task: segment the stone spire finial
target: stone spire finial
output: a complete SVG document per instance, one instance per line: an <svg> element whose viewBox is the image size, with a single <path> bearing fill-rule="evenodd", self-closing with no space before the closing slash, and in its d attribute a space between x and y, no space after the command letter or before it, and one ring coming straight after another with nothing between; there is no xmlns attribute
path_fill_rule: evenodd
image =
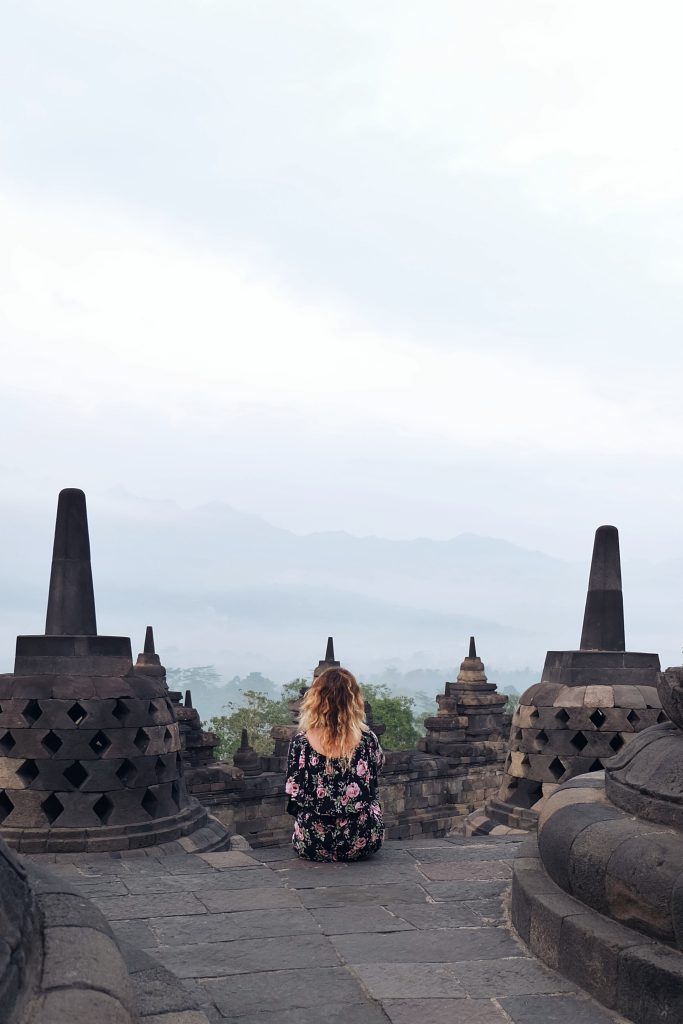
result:
<svg viewBox="0 0 683 1024"><path fill-rule="evenodd" d="M246 728L242 728L241 733L240 750L246 750L249 746L248 731Z"/></svg>
<svg viewBox="0 0 683 1024"><path fill-rule="evenodd" d="M477 656L475 640L474 636L470 636L469 651L468 658L476 658Z"/></svg>
<svg viewBox="0 0 683 1024"><path fill-rule="evenodd" d="M152 626L147 626L146 628L143 652L146 654L155 654L155 648L154 635Z"/></svg>
<svg viewBox="0 0 683 1024"><path fill-rule="evenodd" d="M46 635L96 636L97 632L86 503L85 494L81 489L69 488L62 490L59 494L45 631Z"/></svg>
<svg viewBox="0 0 683 1024"><path fill-rule="evenodd" d="M315 678L328 668L340 666L340 662L335 659L333 637L329 636L327 640L326 652L323 660L319 661L318 665L313 674Z"/></svg>
<svg viewBox="0 0 683 1024"><path fill-rule="evenodd" d="M187 689L185 693L184 706L185 708L192 709L193 707L192 697L191 690Z"/></svg>
<svg viewBox="0 0 683 1024"><path fill-rule="evenodd" d="M613 526L601 526L596 530L580 647L581 650L613 651L625 651L625 633L618 529Z"/></svg>

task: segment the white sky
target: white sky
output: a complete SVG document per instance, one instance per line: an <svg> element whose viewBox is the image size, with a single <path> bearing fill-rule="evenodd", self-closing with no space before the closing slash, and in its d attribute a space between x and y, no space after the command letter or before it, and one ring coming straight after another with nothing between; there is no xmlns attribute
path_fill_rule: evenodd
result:
<svg viewBox="0 0 683 1024"><path fill-rule="evenodd" d="M615 521L630 552L654 558L683 555L682 504L683 145L680 130L682 8L673 2L448 2L289 0L118 0L117 4L8 0L0 43L0 430L0 484L6 493L50 504L61 485L101 492L118 485L151 498L172 498L184 505L219 499L298 531L334 529L396 537L487 533L570 557L588 557L594 527Z"/></svg>

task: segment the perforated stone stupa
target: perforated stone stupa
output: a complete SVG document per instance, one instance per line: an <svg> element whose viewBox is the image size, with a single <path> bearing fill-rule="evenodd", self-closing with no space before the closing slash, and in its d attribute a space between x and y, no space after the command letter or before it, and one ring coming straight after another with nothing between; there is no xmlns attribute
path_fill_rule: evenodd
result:
<svg viewBox="0 0 683 1024"><path fill-rule="evenodd" d="M657 654L626 652L618 529L612 526L602 526L596 531L580 648L573 651L548 651L541 681L523 693L513 717L504 777L498 796L487 804L486 813L493 822L516 827L533 828L543 801L563 783L577 775L600 770L645 728L666 720L656 688L660 664Z"/></svg>
<svg viewBox="0 0 683 1024"><path fill-rule="evenodd" d="M17 637L14 673L0 676L0 832L10 845L27 852L125 849L149 845L186 835L206 821L207 812L188 796L183 775L178 726L159 660L152 649L144 651L134 667L129 637L97 635L85 494L69 488L59 494L45 635Z"/></svg>

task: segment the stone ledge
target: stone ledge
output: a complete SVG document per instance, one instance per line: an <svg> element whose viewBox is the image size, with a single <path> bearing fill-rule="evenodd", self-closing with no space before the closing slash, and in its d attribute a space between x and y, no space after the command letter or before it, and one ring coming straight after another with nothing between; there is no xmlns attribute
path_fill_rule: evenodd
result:
<svg viewBox="0 0 683 1024"><path fill-rule="evenodd" d="M547 874L540 859L536 837L531 835L513 864L513 876L511 914L514 927L536 956L587 991L598 1001L637 1024L666 1024L683 1019L683 956L677 951L603 916L564 892Z"/></svg>

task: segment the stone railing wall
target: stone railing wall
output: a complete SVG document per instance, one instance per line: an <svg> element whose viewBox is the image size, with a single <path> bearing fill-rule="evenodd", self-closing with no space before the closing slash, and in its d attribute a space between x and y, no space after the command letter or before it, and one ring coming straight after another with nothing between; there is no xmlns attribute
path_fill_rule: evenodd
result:
<svg viewBox="0 0 683 1024"><path fill-rule="evenodd" d="M505 747L503 742L491 745L496 758L486 763L466 763L417 751L387 752L387 763L380 781L380 800L383 807L387 838L394 839L425 835L437 837L445 834L497 792L501 777ZM242 836L254 847L274 845L288 841L292 831L292 819L285 811L285 770L270 771L248 776L232 765L218 761L213 765L191 771L187 780L191 793L230 830ZM270 765L276 758L264 759Z"/></svg>

